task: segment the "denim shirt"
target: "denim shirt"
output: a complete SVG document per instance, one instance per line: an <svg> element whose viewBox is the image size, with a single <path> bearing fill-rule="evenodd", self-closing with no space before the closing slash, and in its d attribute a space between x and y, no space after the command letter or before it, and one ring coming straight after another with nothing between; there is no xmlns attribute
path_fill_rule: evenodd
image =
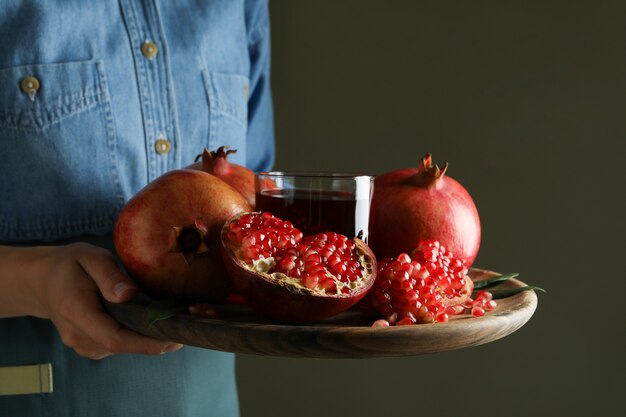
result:
<svg viewBox="0 0 626 417"><path fill-rule="evenodd" d="M268 169L273 163L273 130L269 75L269 33L266 1L220 0L144 0L2 0L0 7L0 81L0 241L52 240L86 234L110 234L116 216L126 201L143 186L165 172L191 164L205 147L213 149L225 144L238 151L228 159L256 170Z"/></svg>
<svg viewBox="0 0 626 417"><path fill-rule="evenodd" d="M269 29L267 0L0 0L0 244L29 244L98 235L107 243L117 214L130 197L162 173L191 164L202 149L228 145L237 150L229 159L257 171L271 168L274 153L271 97L269 82ZM53 371L53 393L0 396L0 416L177 416L237 416L238 408L233 354L189 347L160 357L119 354L97 362L81 357L63 344L50 320L21 317L0 320L0 367L50 363Z"/></svg>

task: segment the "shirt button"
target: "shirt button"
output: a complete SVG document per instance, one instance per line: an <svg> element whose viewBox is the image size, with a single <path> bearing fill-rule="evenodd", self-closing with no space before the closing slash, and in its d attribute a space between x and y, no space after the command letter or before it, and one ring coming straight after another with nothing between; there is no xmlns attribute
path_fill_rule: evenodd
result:
<svg viewBox="0 0 626 417"><path fill-rule="evenodd" d="M162 154L166 154L170 152L171 146L170 142L166 139L157 139L155 143L155 149L157 153Z"/></svg>
<svg viewBox="0 0 626 417"><path fill-rule="evenodd" d="M22 79L20 83L21 90L25 93L30 95L34 95L39 89L40 87L40 83L39 81L36 77L32 76L27 76Z"/></svg>
<svg viewBox="0 0 626 417"><path fill-rule="evenodd" d="M147 58L150 59L154 58L157 54L158 52L158 48L156 44L151 41L147 41L142 44L141 49L142 54Z"/></svg>

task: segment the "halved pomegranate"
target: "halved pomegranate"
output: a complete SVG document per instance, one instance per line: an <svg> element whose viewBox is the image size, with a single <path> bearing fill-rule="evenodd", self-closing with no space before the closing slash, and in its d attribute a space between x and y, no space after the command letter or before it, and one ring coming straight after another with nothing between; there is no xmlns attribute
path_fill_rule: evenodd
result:
<svg viewBox="0 0 626 417"><path fill-rule="evenodd" d="M279 321L295 323L308 323L322 320L346 310L358 302L370 289L376 277L377 266L374 254L366 244L357 238L350 239L343 235L331 232L305 236L288 221L284 221L267 212L261 213L256 212L239 215L227 222L222 229L221 239L225 265L235 286L250 307L259 313Z"/></svg>

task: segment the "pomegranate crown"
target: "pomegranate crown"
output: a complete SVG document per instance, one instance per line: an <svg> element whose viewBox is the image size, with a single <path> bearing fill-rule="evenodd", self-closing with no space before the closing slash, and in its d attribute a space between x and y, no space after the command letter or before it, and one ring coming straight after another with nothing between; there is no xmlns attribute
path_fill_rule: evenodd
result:
<svg viewBox="0 0 626 417"><path fill-rule="evenodd" d="M228 149L230 146L222 146L213 152L205 148L202 154L195 157L195 163L202 158L202 170L209 173L225 173L229 171L229 165L227 162L228 155L236 153L238 151L234 149Z"/></svg>
<svg viewBox="0 0 626 417"><path fill-rule="evenodd" d="M420 164L418 168L419 173L434 180L438 179L444 176L445 173L448 168L448 162L445 162L441 169L438 165L432 163L432 154L426 154L421 160Z"/></svg>
<svg viewBox="0 0 626 417"><path fill-rule="evenodd" d="M201 159L205 161L207 160L210 161L215 160L219 158L224 158L226 159L228 155L236 153L238 151L235 149L229 149L229 146L222 146L214 151L209 151L206 147L202 154L198 154L193 162L197 162Z"/></svg>

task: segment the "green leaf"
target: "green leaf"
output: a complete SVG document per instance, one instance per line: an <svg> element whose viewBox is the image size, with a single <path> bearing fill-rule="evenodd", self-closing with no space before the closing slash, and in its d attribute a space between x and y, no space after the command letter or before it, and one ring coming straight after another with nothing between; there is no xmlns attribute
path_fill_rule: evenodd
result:
<svg viewBox="0 0 626 417"><path fill-rule="evenodd" d="M539 291L546 293L547 292L545 289L535 286L525 286L521 287L515 287L511 288L490 290L489 292L491 293L494 299L499 299L508 297L524 291L532 290ZM473 292L472 297L474 298L477 292Z"/></svg>
<svg viewBox="0 0 626 417"><path fill-rule="evenodd" d="M488 279L484 280L480 280L474 281L474 289L485 289L490 288L496 286L505 281L518 276L520 273L508 273Z"/></svg>
<svg viewBox="0 0 626 417"><path fill-rule="evenodd" d="M149 303L147 307L148 327L151 327L155 322L173 317L177 314L187 311L188 305L176 300L154 300Z"/></svg>

